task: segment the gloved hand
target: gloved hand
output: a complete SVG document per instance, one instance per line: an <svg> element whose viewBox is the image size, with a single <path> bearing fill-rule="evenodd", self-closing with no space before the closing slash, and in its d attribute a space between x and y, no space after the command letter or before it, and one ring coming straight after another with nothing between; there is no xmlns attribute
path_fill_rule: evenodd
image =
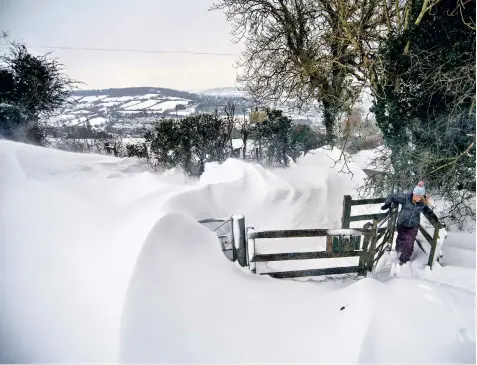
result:
<svg viewBox="0 0 477 365"><path fill-rule="evenodd" d="M388 203L388 202L384 204L381 208L381 210L387 210L391 208L391 203Z"/></svg>

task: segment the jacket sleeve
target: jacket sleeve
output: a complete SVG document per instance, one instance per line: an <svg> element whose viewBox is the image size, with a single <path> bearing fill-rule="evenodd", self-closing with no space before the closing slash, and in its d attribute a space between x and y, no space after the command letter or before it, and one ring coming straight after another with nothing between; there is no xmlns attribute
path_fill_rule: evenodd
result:
<svg viewBox="0 0 477 365"><path fill-rule="evenodd" d="M428 217L428 219L432 224L434 220L436 222L440 221L438 219L438 218L430 207L426 205L423 209L423 213L425 213Z"/></svg>
<svg viewBox="0 0 477 365"><path fill-rule="evenodd" d="M406 194L392 194L392 193L388 195L385 202L388 203L394 203L405 204L406 200Z"/></svg>

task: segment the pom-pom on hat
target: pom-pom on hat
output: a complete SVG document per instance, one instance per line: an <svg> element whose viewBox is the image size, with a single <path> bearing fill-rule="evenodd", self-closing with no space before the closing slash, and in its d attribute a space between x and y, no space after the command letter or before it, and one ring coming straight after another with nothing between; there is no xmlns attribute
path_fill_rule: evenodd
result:
<svg viewBox="0 0 477 365"><path fill-rule="evenodd" d="M424 196L425 194L425 192L424 181L419 181L419 182L413 190L413 194L415 195L419 195Z"/></svg>

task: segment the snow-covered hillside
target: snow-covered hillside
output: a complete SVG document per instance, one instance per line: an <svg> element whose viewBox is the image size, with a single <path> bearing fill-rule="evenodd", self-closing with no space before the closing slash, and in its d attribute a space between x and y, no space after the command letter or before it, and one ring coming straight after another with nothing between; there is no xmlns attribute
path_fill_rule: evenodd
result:
<svg viewBox="0 0 477 365"><path fill-rule="evenodd" d="M57 117L51 118L46 122L52 127L73 126L90 124L97 130L126 131L132 132L162 117L169 118L181 117L203 113L211 113L217 108L220 113L230 100L235 104L237 117L242 117L244 111L248 114L254 105L247 101L238 90L231 88L212 89L195 93L161 88L132 88L97 90L85 90L75 91ZM314 109L307 112L300 113L296 111L290 110L288 106L282 106L282 110L298 123L306 124L319 123L320 119L319 113Z"/></svg>
<svg viewBox="0 0 477 365"><path fill-rule="evenodd" d="M172 92L168 89L150 88L115 89L92 91L78 91L71 96L67 105L58 117L49 120L50 126L72 126L88 122L98 129L103 129L108 125L120 129L127 123L126 129L130 127L128 122L135 121L138 127L145 122L149 122L160 117L172 117L195 114L197 108L201 101L197 95L186 93L180 96L174 96L182 92Z"/></svg>
<svg viewBox="0 0 477 365"><path fill-rule="evenodd" d="M129 362L178 363L286 362L395 363L475 363L475 258L475 235L450 231L444 247L444 262L426 274L417 256L415 271L406 277L389 277L384 270L359 280L300 281L275 279L256 275L228 261L221 252L216 234L196 220L239 213L245 214L247 226L254 226L256 230L298 228L339 228L343 194L354 194L365 174L355 163L350 164L354 177L339 173L340 166L334 167L327 150L315 150L288 169L267 169L238 160L228 160L222 164L209 164L200 179L191 179L174 170L157 173L148 172L137 160L64 152L0 140L0 353L0 362Z"/></svg>

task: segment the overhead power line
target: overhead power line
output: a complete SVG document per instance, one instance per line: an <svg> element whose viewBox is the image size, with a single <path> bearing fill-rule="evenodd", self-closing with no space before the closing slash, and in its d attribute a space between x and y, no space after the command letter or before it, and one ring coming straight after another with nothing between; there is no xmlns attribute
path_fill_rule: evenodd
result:
<svg viewBox="0 0 477 365"><path fill-rule="evenodd" d="M103 48L81 47L55 46L42 46L28 45L28 48L54 49L67 50L77 50L94 51L117 52L124 52L147 53L175 54L181 54L204 55L227 56L238 56L238 54L228 53L203 52L187 51L176 51L158 50L136 49L123 49Z"/></svg>

